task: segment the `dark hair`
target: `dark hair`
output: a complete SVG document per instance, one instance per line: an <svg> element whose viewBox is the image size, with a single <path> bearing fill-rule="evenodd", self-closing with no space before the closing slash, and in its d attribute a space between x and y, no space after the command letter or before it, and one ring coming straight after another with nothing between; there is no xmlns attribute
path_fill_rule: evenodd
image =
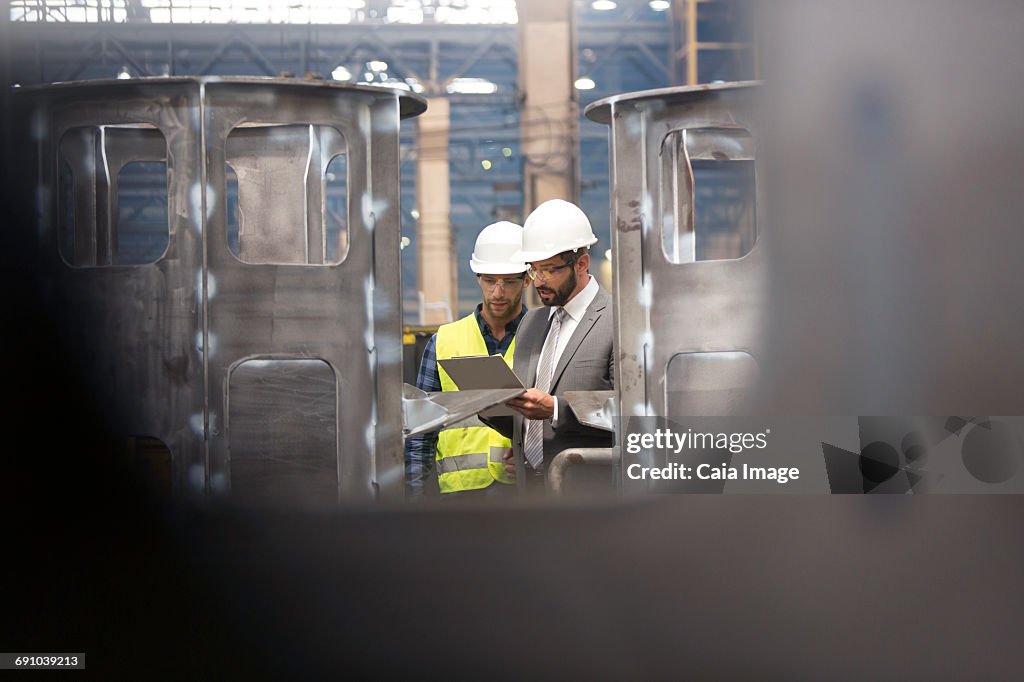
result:
<svg viewBox="0 0 1024 682"><path fill-rule="evenodd" d="M557 255L562 256L563 263L571 263L574 265L584 253L589 253L589 246L585 247L580 247L575 250L570 250L564 251Z"/></svg>

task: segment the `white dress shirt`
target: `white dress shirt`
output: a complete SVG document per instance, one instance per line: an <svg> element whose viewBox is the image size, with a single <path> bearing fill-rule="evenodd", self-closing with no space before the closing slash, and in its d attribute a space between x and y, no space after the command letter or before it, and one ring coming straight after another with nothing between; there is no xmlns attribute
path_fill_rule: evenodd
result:
<svg viewBox="0 0 1024 682"><path fill-rule="evenodd" d="M557 367L562 354L567 346L572 335L599 291L599 286L593 276L588 274L589 282L581 291L564 305L565 315L562 322L552 366ZM558 400L555 398L554 411L552 418L552 425L558 425ZM549 320L558 308L552 305L549 309ZM541 351L541 355L551 340L549 335L546 339Z"/></svg>

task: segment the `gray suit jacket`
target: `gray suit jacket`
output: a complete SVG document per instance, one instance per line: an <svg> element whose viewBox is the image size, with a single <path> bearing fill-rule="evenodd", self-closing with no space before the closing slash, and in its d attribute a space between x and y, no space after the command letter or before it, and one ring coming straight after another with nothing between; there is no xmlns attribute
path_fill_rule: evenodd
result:
<svg viewBox="0 0 1024 682"><path fill-rule="evenodd" d="M559 452L570 447L612 447L612 433L580 424L564 399L559 397L564 391L609 390L614 389L613 378L614 360L612 346L612 332L613 326L611 296L602 288L598 292L570 339L555 368L550 392L558 401L558 427L553 427L550 420L544 423L544 452L545 466ZM527 311L517 331L513 368L525 386L534 388L540 353L550 326L550 307L544 306ZM517 414L512 417L491 418L486 422L511 440L517 458L522 457L523 417Z"/></svg>

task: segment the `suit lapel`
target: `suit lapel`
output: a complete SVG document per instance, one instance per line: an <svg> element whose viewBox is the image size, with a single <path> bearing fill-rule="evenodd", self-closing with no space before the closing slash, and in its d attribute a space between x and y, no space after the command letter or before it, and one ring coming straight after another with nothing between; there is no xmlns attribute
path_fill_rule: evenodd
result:
<svg viewBox="0 0 1024 682"><path fill-rule="evenodd" d="M538 310L538 318L536 321L537 326L543 327L540 334L527 336L531 339L534 348L529 348L529 363L526 376L522 378L524 385L528 387L536 386L536 375L539 362L540 353L550 328L551 323L550 310L546 308ZM539 317L542 315L546 315L546 317Z"/></svg>
<svg viewBox="0 0 1024 682"><path fill-rule="evenodd" d="M567 345L561 355L554 371L549 391L553 392L562 374L585 338L596 322L600 317L608 302L608 295L600 289L597 295L576 327Z"/></svg>

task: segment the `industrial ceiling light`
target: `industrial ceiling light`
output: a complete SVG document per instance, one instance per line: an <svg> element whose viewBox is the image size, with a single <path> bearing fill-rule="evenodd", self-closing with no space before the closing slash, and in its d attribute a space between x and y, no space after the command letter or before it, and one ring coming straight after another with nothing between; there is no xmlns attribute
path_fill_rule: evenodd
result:
<svg viewBox="0 0 1024 682"><path fill-rule="evenodd" d="M649 5L650 9L654 11L660 12L668 10L672 4L667 0L650 0Z"/></svg>
<svg viewBox="0 0 1024 682"><path fill-rule="evenodd" d="M340 81L348 81L352 79L352 74L345 66L339 65L332 71L331 75L333 80Z"/></svg>
<svg viewBox="0 0 1024 682"><path fill-rule="evenodd" d="M127 67L122 67L115 78L119 79L130 79L131 77Z"/></svg>
<svg viewBox="0 0 1024 682"><path fill-rule="evenodd" d="M612 0L594 0L591 5L592 9L599 11L607 11L615 9L618 5Z"/></svg>
<svg viewBox="0 0 1024 682"><path fill-rule="evenodd" d="M577 79L574 83L575 88L579 90L590 90L595 88L596 84L591 78L587 77L582 77Z"/></svg>
<svg viewBox="0 0 1024 682"><path fill-rule="evenodd" d="M399 6L392 5L387 8L386 16L388 23L422 24L424 19L424 12L423 7L417 4L409 4L411 5Z"/></svg>
<svg viewBox="0 0 1024 682"><path fill-rule="evenodd" d="M491 161L487 159L485 159L481 161L481 163L482 168L486 171L491 170L492 166L493 165Z"/></svg>
<svg viewBox="0 0 1024 682"><path fill-rule="evenodd" d="M454 78L446 87L446 91L450 94L494 94L497 90L497 85L489 80L482 78Z"/></svg>
<svg viewBox="0 0 1024 682"><path fill-rule="evenodd" d="M387 62L376 60L367 62L367 65L372 72L378 73L382 72L387 71L388 67Z"/></svg>

